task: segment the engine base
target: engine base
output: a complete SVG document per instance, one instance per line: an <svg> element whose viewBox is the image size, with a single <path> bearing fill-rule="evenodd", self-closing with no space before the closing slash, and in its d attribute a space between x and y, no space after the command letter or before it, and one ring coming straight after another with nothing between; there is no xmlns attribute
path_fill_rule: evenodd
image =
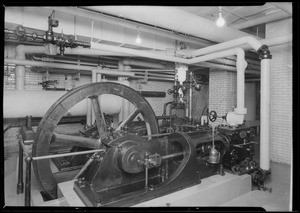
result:
<svg viewBox="0 0 300 213"><path fill-rule="evenodd" d="M246 174L239 176L234 175L226 172L224 176L215 175L202 179L201 184L197 184L175 192L162 196L146 201L133 205L131 207L161 207L172 206L170 207L179 206L218 206L224 203L234 199L242 195L250 192L252 186L251 179L250 175ZM68 182L58 183L58 199L61 200L60 204L64 206L81 207L85 207L86 205L79 197L73 189L74 181L66 181Z"/></svg>

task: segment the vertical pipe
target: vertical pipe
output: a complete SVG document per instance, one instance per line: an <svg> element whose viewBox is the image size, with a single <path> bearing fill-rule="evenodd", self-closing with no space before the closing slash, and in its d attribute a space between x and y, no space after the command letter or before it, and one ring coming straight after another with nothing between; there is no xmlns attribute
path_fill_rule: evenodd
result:
<svg viewBox="0 0 300 213"><path fill-rule="evenodd" d="M17 194L22 194L24 189L23 176L23 148L21 144L22 142L20 139L19 144L19 156L18 173L18 177L17 190Z"/></svg>
<svg viewBox="0 0 300 213"><path fill-rule="evenodd" d="M245 70L247 66L247 62L245 60L245 54L244 50L240 49L241 48L236 48L237 54L237 59L236 63L237 71L237 106L234 111L235 111L235 113L244 115L247 113L247 109L245 107Z"/></svg>
<svg viewBox="0 0 300 213"><path fill-rule="evenodd" d="M260 143L260 168L264 170L269 170L270 168L269 146L269 116L270 94L270 59L262 59L261 62L261 96L260 100L261 104L260 113L261 118Z"/></svg>
<svg viewBox="0 0 300 213"><path fill-rule="evenodd" d="M15 69L15 89L20 90L24 90L25 86L25 65L17 65ZM24 46L22 45L18 45L16 48L16 59L26 60L25 55Z"/></svg>
<svg viewBox="0 0 300 213"><path fill-rule="evenodd" d="M25 184L26 182L25 187L25 206L30 206L31 204L31 165L32 159L31 157L27 157L25 158L26 166L26 175Z"/></svg>

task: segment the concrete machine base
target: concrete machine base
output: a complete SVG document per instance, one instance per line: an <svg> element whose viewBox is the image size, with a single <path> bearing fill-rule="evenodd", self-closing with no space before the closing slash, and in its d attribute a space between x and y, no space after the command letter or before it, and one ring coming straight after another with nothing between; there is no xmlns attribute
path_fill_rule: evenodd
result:
<svg viewBox="0 0 300 213"><path fill-rule="evenodd" d="M239 176L228 173L226 172L224 176L216 175L203 179L201 183L197 185L157 198L134 205L134 207L155 207L178 206L219 206L227 202L251 191L252 184L250 175L246 174ZM73 189L73 181L69 181L58 184L58 199L46 202L40 205L42 206L61 206L84 207L84 204Z"/></svg>

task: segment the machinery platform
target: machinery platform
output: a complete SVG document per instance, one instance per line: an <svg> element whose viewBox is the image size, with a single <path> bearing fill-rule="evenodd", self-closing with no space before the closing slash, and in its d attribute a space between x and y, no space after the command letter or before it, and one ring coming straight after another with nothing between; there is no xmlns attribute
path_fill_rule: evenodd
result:
<svg viewBox="0 0 300 213"><path fill-rule="evenodd" d="M137 204L132 207L153 207L176 206L218 206L238 197L251 191L251 176L247 174L239 176L228 173L226 172L224 176L216 175L203 179L201 183L197 185L163 196L147 201ZM59 197L56 201L52 201L47 204L47 202L41 205L45 206L49 204L54 205L61 206L86 207L73 189L74 181L66 181L68 182L58 183L58 197Z"/></svg>

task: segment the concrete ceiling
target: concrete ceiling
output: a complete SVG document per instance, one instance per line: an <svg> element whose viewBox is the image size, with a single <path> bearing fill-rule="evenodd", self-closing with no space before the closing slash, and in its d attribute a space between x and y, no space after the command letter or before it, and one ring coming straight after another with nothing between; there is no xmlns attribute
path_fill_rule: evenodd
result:
<svg viewBox="0 0 300 213"><path fill-rule="evenodd" d="M264 5L258 6L222 6L222 14L224 18L226 21L227 26L230 27L235 24L239 24L248 21L268 15L284 11L284 10L276 5L276 6L271 3L265 3ZM219 6L180 6L182 7L177 7L177 8L194 14L206 19L211 20L213 21L217 19L217 13L219 9ZM291 3L287 2L283 2L282 4L283 8L288 7L292 8L292 7Z"/></svg>

